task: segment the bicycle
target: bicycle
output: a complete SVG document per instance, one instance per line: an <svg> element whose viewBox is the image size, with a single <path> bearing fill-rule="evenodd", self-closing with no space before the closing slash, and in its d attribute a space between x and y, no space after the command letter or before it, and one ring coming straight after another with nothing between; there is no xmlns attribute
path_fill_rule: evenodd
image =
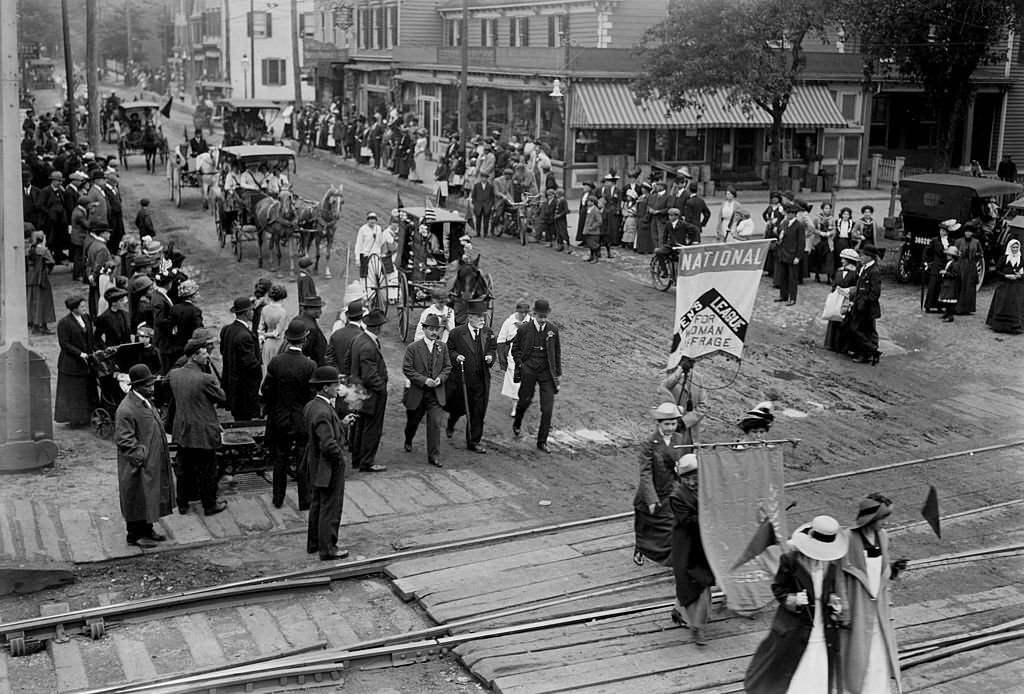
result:
<svg viewBox="0 0 1024 694"><path fill-rule="evenodd" d="M520 242L524 246L527 244L529 236L534 234L533 224L541 196L537 195L531 196L527 195L519 202L509 203L516 217L515 225Z"/></svg>
<svg viewBox="0 0 1024 694"><path fill-rule="evenodd" d="M648 266L653 286L660 291L665 292L675 284L678 270L679 249L683 246L660 246L655 251Z"/></svg>

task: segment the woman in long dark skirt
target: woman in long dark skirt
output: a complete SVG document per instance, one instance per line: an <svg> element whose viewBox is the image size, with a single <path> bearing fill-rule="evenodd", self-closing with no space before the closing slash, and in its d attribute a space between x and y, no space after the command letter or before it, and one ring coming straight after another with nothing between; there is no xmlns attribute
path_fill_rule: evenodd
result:
<svg viewBox="0 0 1024 694"><path fill-rule="evenodd" d="M841 268L835 274L835 280L833 284L833 291L844 291L848 298L857 283L858 275L859 255L854 249L846 249L840 253ZM845 352L845 341L842 337L842 320L830 320L826 330L824 342L826 348L832 351Z"/></svg>
<svg viewBox="0 0 1024 694"><path fill-rule="evenodd" d="M636 203L636 239L633 250L640 254L649 254L653 252L655 245L652 229L651 217L648 210L648 198L652 185L645 181L641 185L641 194Z"/></svg>
<svg viewBox="0 0 1024 694"><path fill-rule="evenodd" d="M881 353L878 349L878 337L876 322L881 315L880 305L881 279L878 263L885 251L870 244L861 246L862 264L851 299L850 319L848 330L845 334L848 339L847 349L853 353L855 362L877 365Z"/></svg>
<svg viewBox="0 0 1024 694"><path fill-rule="evenodd" d="M57 322L57 333L60 350L57 365L57 382L54 420L59 423L66 423L73 427L84 426L90 423L92 413L98 402L95 374L90 363L90 357L94 349L93 329L85 296L72 296L64 301L70 313Z"/></svg>
<svg viewBox="0 0 1024 694"><path fill-rule="evenodd" d="M835 256L833 252L835 229L835 221L832 205L825 201L821 206L821 210L814 222L813 232L808 229L808 238L814 237L814 241L808 256L808 275L814 274L816 282L820 280L821 275L825 276L826 282L831 280L835 270Z"/></svg>
<svg viewBox="0 0 1024 694"><path fill-rule="evenodd" d="M947 261L945 250L954 243L949 238L949 233L958 231L962 225L954 219L950 219L941 223L939 227L939 236L932 239L924 254L925 270L927 274L927 285L923 307L926 312L932 312L942 310L938 300L942 282L941 272Z"/></svg>
<svg viewBox="0 0 1024 694"><path fill-rule="evenodd" d="M675 521L673 526L671 560L675 579L676 605L670 615L676 624L689 626L695 644L700 647L706 645L705 630L709 617L711 601L711 588L714 584L715 578L704 551L699 528L699 504L698 458L695 454L689 453L680 458L675 467L677 479L669 499ZM681 611L685 609L685 619Z"/></svg>
<svg viewBox="0 0 1024 694"><path fill-rule="evenodd" d="M961 265L959 259L959 249L955 246L951 246L946 249L946 266L940 271L941 283L938 301L943 310L943 322L954 322L954 315L961 292Z"/></svg>
<svg viewBox="0 0 1024 694"><path fill-rule="evenodd" d="M1020 241L1013 239L1008 243L1005 254L997 266L995 273L999 280L993 295L986 322L991 329L997 332L1017 334L1024 332L1024 263L1022 259Z"/></svg>
<svg viewBox="0 0 1024 694"><path fill-rule="evenodd" d="M33 231L31 239L31 244L26 257L26 275L28 323L33 333L46 335L53 334L47 325L56 320L50 274L55 263L52 255L45 243L45 234L41 231Z"/></svg>
<svg viewBox="0 0 1024 694"><path fill-rule="evenodd" d="M964 227L964 236L956 241L956 246L959 251L960 275L960 287L956 309L956 313L962 315L975 314L978 277L977 267L979 262L984 262L984 256L981 244L974 236L975 229L969 224Z"/></svg>
<svg viewBox="0 0 1024 694"><path fill-rule="evenodd" d="M656 423L656 430L643 441L639 461L639 485L634 499L635 531L635 547L633 560L638 565L643 565L645 558L663 565L667 565L671 554L674 519L669 500L675 481L675 463L682 455L686 441L677 430L681 417L680 408L672 402L665 402L650 412Z"/></svg>

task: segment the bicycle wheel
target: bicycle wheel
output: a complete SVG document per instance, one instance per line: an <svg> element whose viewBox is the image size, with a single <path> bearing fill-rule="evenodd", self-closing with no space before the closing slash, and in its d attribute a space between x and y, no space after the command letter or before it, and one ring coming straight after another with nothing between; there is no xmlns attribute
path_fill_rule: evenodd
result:
<svg viewBox="0 0 1024 694"><path fill-rule="evenodd" d="M521 245L523 246L527 245L527 243L529 232L529 228L524 219L519 219L517 223L518 229L518 234Z"/></svg>
<svg viewBox="0 0 1024 694"><path fill-rule="evenodd" d="M667 255L655 254L652 258L650 264L650 272L653 286L660 291L665 292L671 287L673 282L671 262L669 260Z"/></svg>

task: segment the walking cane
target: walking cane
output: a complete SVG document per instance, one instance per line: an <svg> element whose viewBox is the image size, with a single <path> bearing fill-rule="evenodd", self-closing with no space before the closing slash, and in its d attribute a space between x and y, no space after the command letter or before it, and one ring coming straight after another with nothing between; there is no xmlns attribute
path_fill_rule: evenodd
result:
<svg viewBox="0 0 1024 694"><path fill-rule="evenodd" d="M463 355L458 355L457 358L461 373L462 391L465 409L465 419L466 441L467 450L470 446L471 436L471 429L468 393L466 383L464 364L467 358Z"/></svg>

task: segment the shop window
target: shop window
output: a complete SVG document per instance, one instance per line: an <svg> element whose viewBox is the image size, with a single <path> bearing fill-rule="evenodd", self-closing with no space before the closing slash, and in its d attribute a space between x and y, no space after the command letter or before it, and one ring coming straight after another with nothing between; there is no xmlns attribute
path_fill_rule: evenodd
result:
<svg viewBox="0 0 1024 694"><path fill-rule="evenodd" d="M509 101L509 93L498 89L488 89L486 92L486 126L489 134L494 131L498 131L507 137L507 129L509 117L508 105Z"/></svg>
<svg viewBox="0 0 1024 694"><path fill-rule="evenodd" d="M546 94L539 95L540 105L539 139L545 146L550 158L560 160L564 159L564 108L563 99L552 98Z"/></svg>
<svg viewBox="0 0 1024 694"><path fill-rule="evenodd" d="M514 17L510 19L510 46L515 47L528 47L529 43L529 19L526 17Z"/></svg>
<svg viewBox="0 0 1024 694"><path fill-rule="evenodd" d="M468 101L466 117L468 130L473 134L483 134L483 125L484 89L478 88L470 87L468 91Z"/></svg>
<svg viewBox="0 0 1024 694"><path fill-rule="evenodd" d="M286 84L286 61L283 59L271 59L262 59L262 84L266 86L282 86Z"/></svg>
<svg viewBox="0 0 1024 694"><path fill-rule="evenodd" d="M664 130L654 131L649 139L648 155L651 160L673 162L702 162L706 160L706 151L707 131L703 129L687 129L683 130Z"/></svg>
<svg viewBox="0 0 1024 694"><path fill-rule="evenodd" d="M794 160L800 158L795 154L794 141L794 129L784 129L782 133L781 146L781 160ZM764 150L763 157L766 161L770 158L771 150L771 131L769 130L764 140Z"/></svg>
<svg viewBox="0 0 1024 694"><path fill-rule="evenodd" d="M536 129L536 94L516 94L511 101L511 134L517 136L521 142L526 137L533 137Z"/></svg>
<svg viewBox="0 0 1024 694"><path fill-rule="evenodd" d="M441 135L446 136L453 132L458 131L459 126L458 113L458 88L454 85L446 85L441 85Z"/></svg>
<svg viewBox="0 0 1024 694"><path fill-rule="evenodd" d="M610 130L577 131L575 137L575 162L580 163L596 163L598 155L635 155L636 151L637 133L636 129L608 129Z"/></svg>

